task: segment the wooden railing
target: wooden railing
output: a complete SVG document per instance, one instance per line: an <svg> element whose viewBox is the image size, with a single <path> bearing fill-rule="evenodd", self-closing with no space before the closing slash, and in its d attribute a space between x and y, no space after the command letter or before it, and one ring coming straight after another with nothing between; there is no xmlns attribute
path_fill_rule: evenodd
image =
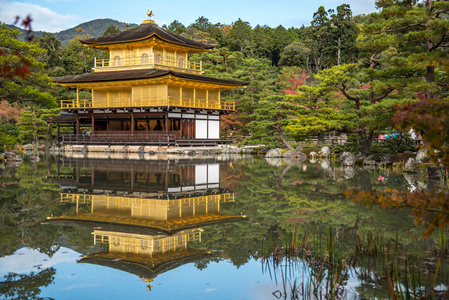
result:
<svg viewBox="0 0 449 300"><path fill-rule="evenodd" d="M112 144L153 144L157 145L161 144L175 144L176 138L176 134L134 134L132 135L128 132L121 134L80 134L64 135L60 137L60 141L64 144L80 143L85 144L97 144L101 143Z"/></svg>
<svg viewBox="0 0 449 300"><path fill-rule="evenodd" d="M97 99L93 101L92 99L68 100L60 100L61 105L61 109L73 109L96 108L119 108L142 107L181 107L192 108L213 109L220 110L235 111L235 103L213 100L185 98L168 97L156 98L157 97L149 98L130 98L105 99Z"/></svg>
<svg viewBox="0 0 449 300"><path fill-rule="evenodd" d="M157 200L152 198L141 198L120 196L98 195L89 194L67 193L60 193L61 202L70 203L80 203L85 204L90 203L93 201L98 201L103 202L110 205L113 201L114 206L123 207L130 207L136 204L140 204L150 199ZM181 208L191 207L216 203L221 203L234 202L234 193L223 193L223 194L200 196L199 197L183 198L177 199L171 201L179 202Z"/></svg>
<svg viewBox="0 0 449 300"><path fill-rule="evenodd" d="M127 58L114 59L116 58L108 59L99 59L95 58L94 64L97 71L106 71L101 69L109 68L120 69L122 68L125 69L130 66L145 67L145 68L164 67L168 67L171 69L189 70L193 71L202 72L202 62L192 62L188 61L184 58L179 58L176 60L159 57L153 55L137 57Z"/></svg>

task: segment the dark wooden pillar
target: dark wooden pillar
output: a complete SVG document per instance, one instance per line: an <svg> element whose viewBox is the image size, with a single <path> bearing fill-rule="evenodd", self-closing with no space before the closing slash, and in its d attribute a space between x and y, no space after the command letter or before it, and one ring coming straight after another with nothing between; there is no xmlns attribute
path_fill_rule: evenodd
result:
<svg viewBox="0 0 449 300"><path fill-rule="evenodd" d="M79 120L79 116L77 113L76 118L76 134L78 135L80 132L80 125Z"/></svg>
<svg viewBox="0 0 449 300"><path fill-rule="evenodd" d="M94 179L95 175L95 170L92 166L91 173L91 187L92 191L94 189L95 181Z"/></svg>
<svg viewBox="0 0 449 300"><path fill-rule="evenodd" d="M59 142L60 132L60 123L57 123L57 137L56 137L58 142Z"/></svg>
<svg viewBox="0 0 449 300"><path fill-rule="evenodd" d="M92 112L91 117L91 124L92 128L91 129L93 135L94 133L94 128L95 130L94 122L95 122L94 118L94 114Z"/></svg>
<svg viewBox="0 0 449 300"><path fill-rule="evenodd" d="M134 133L134 115L132 111L131 114L131 118L130 131L131 131L130 133L131 137Z"/></svg>
<svg viewBox="0 0 449 300"><path fill-rule="evenodd" d="M76 185L78 186L80 178L80 168L78 160L76 163Z"/></svg>
<svg viewBox="0 0 449 300"><path fill-rule="evenodd" d="M133 192L134 190L134 169L132 165L131 164L130 173L130 191Z"/></svg>
<svg viewBox="0 0 449 300"><path fill-rule="evenodd" d="M166 112L165 117L165 131L167 136L168 136L168 132L169 128L168 124L169 124L168 116L168 112Z"/></svg>
<svg viewBox="0 0 449 300"><path fill-rule="evenodd" d="M180 121L180 138L183 139L184 139L184 128L183 123L184 125L184 119L181 118Z"/></svg>

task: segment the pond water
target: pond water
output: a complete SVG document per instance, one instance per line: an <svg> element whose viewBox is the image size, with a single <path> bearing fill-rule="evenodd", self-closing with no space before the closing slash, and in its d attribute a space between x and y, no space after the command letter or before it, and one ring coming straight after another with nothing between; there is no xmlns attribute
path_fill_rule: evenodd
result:
<svg viewBox="0 0 449 300"><path fill-rule="evenodd" d="M343 193L349 188L360 188L364 190L404 189L409 191L438 186L439 182L428 182L387 169L343 168L327 161L309 162L270 160L255 157L219 156L195 158L154 156L137 159L112 159L99 155L88 158L42 155L39 162L30 163L26 155L21 166L0 168L0 299L186 299L319 299L332 298L355 299L390 299L392 294L388 284L388 261L397 261L399 266L391 277L397 293L411 288L433 298L446 298L449 279L446 259L438 254L444 232L439 232L425 240L421 238L425 228L413 225L414 218L408 209L384 210L376 206L366 207L346 198ZM341 259L339 266L333 267L329 263L331 254ZM380 256L362 249L374 249L375 243ZM337 241L329 252L326 247L333 240ZM288 253L284 250L293 244L296 250Z"/></svg>

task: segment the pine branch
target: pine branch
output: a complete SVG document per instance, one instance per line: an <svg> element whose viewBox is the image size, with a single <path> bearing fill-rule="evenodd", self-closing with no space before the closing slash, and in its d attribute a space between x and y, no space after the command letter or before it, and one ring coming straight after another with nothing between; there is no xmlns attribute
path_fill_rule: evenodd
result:
<svg viewBox="0 0 449 300"><path fill-rule="evenodd" d="M377 33L374 34L377 34L386 33L400 31L410 28L417 27L422 27L424 29L428 28L424 25L420 23L415 23L413 24L407 25L402 27L394 28L381 31Z"/></svg>
<svg viewBox="0 0 449 300"><path fill-rule="evenodd" d="M430 52L434 50L440 46L444 41L446 34L447 33L443 33L443 34L440 41L434 46L431 47L428 51Z"/></svg>
<svg viewBox="0 0 449 300"><path fill-rule="evenodd" d="M395 90L394 88L391 88L389 89L381 95L376 97L372 98L371 102L372 104L383 99L388 96L391 92Z"/></svg>

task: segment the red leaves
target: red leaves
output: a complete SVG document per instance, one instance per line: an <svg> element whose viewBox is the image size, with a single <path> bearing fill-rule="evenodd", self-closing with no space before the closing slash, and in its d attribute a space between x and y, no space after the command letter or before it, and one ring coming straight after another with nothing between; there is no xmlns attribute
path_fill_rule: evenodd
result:
<svg viewBox="0 0 449 300"><path fill-rule="evenodd" d="M25 30L30 30L30 31L32 30L31 26L32 18L31 20L30 16L27 16L26 18L22 20L22 26L23 26ZM17 17L16 20L17 21L18 21Z"/></svg>
<svg viewBox="0 0 449 300"><path fill-rule="evenodd" d="M4 100L0 102L0 122L5 123L15 124L15 123L19 122L19 117L20 117L22 113L26 108L24 108L20 109L18 103L11 104Z"/></svg>
<svg viewBox="0 0 449 300"><path fill-rule="evenodd" d="M372 88L371 87L369 83L365 83L364 85L360 87L361 90L368 89Z"/></svg>
<svg viewBox="0 0 449 300"><path fill-rule="evenodd" d="M23 19L21 24L23 27L26 33L26 39L27 41L31 41L34 37L32 33L32 29L31 24L32 20L30 16L29 15L24 19ZM21 17L17 16L16 17L14 24L16 24L19 22L20 18Z"/></svg>
<svg viewBox="0 0 449 300"><path fill-rule="evenodd" d="M12 68L8 66L2 66L1 69L1 75L2 77L6 77L10 75L9 74L11 73Z"/></svg>
<svg viewBox="0 0 449 300"><path fill-rule="evenodd" d="M8 65L9 58L6 58L7 63L0 67L0 73L1 77L5 78L10 80L17 76L24 78L31 73L30 69L31 63L24 57L22 55L19 51L15 50L12 55L19 57L19 63L14 63L10 62ZM2 49L0 49L0 56L8 57L8 53ZM16 59L11 60L16 62ZM31 18L30 20L27 22L31 22Z"/></svg>
<svg viewBox="0 0 449 300"><path fill-rule="evenodd" d="M447 133L449 129L449 103L447 99L443 100L437 99L428 99L414 103L398 106L393 122L398 129L405 131L411 128L413 128L415 132L422 133L422 137L430 148L439 151L437 152L430 151L434 161L437 161L438 157L442 159L441 163L445 164L445 168L449 168L449 149L448 145L449 141L449 137Z"/></svg>
<svg viewBox="0 0 449 300"><path fill-rule="evenodd" d="M5 65L0 68L1 77L8 79L12 79L17 76L24 78L31 73L30 69L30 65L31 65L29 61L22 57L21 58L21 65L13 67L8 65Z"/></svg>

